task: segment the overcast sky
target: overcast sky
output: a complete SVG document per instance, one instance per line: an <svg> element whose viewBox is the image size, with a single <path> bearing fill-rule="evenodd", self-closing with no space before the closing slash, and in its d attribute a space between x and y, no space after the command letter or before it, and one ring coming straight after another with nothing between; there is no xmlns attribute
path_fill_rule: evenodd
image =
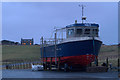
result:
<svg viewBox="0 0 120 80"><path fill-rule="evenodd" d="M98 23L100 27L99 28L99 35L104 44L110 45L113 44L117 44L118 42L118 3L108 2L90 2L86 3L70 2L10 2L8 3L2 3L2 39L3 39L20 42L21 38L34 38L34 42L38 44L39 44L40 40L40 37L43 36L48 38L50 37L53 30L54 26L61 27L65 27L66 25L73 24L75 20L78 20L78 22L81 22L81 8L77 5L81 4L86 5L85 9L84 10L84 15L87 16L87 22L94 23Z"/></svg>

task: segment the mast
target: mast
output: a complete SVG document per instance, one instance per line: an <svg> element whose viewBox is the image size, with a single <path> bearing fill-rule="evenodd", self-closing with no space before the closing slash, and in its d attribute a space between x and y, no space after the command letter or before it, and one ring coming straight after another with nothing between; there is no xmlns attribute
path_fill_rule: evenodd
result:
<svg viewBox="0 0 120 80"><path fill-rule="evenodd" d="M82 24L84 19L85 21L86 19L86 17L84 17L84 7L87 7L84 5L79 5L79 7L82 7Z"/></svg>

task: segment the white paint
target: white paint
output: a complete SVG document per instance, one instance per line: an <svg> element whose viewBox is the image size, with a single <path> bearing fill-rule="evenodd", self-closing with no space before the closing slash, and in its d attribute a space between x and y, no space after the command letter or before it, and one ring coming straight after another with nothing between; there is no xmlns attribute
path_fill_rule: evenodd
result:
<svg viewBox="0 0 120 80"><path fill-rule="evenodd" d="M79 41L89 40L93 40L93 37L74 37L72 38L68 38L64 39L62 43L70 42ZM94 40L97 40L102 41L98 38L100 37L94 37Z"/></svg>

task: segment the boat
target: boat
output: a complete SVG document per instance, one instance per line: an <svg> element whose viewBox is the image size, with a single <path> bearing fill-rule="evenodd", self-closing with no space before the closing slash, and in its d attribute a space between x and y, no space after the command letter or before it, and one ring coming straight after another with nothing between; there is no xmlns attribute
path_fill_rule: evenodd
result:
<svg viewBox="0 0 120 80"><path fill-rule="evenodd" d="M78 23L76 19L74 24L67 25L67 26L60 29L55 29L54 34L54 38L48 40L42 37L41 40L41 58L44 64L46 61L49 65L52 62L52 64L57 64L60 57L60 66L63 66L65 69L66 65L68 67L75 67L77 66L82 67L80 66L85 67L89 65L93 62L97 60L100 49L102 42L99 37L99 24L93 23L85 23L86 17L83 16L83 12L82 15L82 22ZM58 32L59 31L64 31L65 33L65 38L63 38L63 32L61 33L62 37L60 38L57 36ZM83 7L82 5L82 11L83 9L84 5ZM52 60L51 59L52 57Z"/></svg>

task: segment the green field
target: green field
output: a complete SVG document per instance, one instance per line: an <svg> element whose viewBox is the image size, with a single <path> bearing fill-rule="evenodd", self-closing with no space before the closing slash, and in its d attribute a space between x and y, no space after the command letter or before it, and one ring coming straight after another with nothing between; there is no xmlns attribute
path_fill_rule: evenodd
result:
<svg viewBox="0 0 120 80"><path fill-rule="evenodd" d="M2 60L5 61L13 61L17 60L15 61L19 60L17 61L22 60L35 60L40 59L40 46L36 45L30 45L32 46L28 45L30 46L24 45L3 45L2 48ZM110 62L116 65L117 65L118 51L118 46L116 45L109 46L103 45L102 46L100 50L99 57L98 55L99 63L100 63L105 61L108 56Z"/></svg>
<svg viewBox="0 0 120 80"><path fill-rule="evenodd" d="M110 59L114 59L118 58L118 46L116 45L110 45L112 46L108 45L102 45L100 51L99 55L98 56L100 60L103 60L107 58L108 57Z"/></svg>
<svg viewBox="0 0 120 80"><path fill-rule="evenodd" d="M117 66L118 64L118 46L116 45L110 45L112 46L109 45L105 46L107 45L102 45L100 51L99 55L98 56L99 65L100 65L104 62L106 62L107 57L109 61L110 64L111 62L113 66Z"/></svg>
<svg viewBox="0 0 120 80"><path fill-rule="evenodd" d="M8 60L27 60L40 59L40 46L36 45L30 45L32 46L24 45L3 45L2 48L2 59L3 61Z"/></svg>

